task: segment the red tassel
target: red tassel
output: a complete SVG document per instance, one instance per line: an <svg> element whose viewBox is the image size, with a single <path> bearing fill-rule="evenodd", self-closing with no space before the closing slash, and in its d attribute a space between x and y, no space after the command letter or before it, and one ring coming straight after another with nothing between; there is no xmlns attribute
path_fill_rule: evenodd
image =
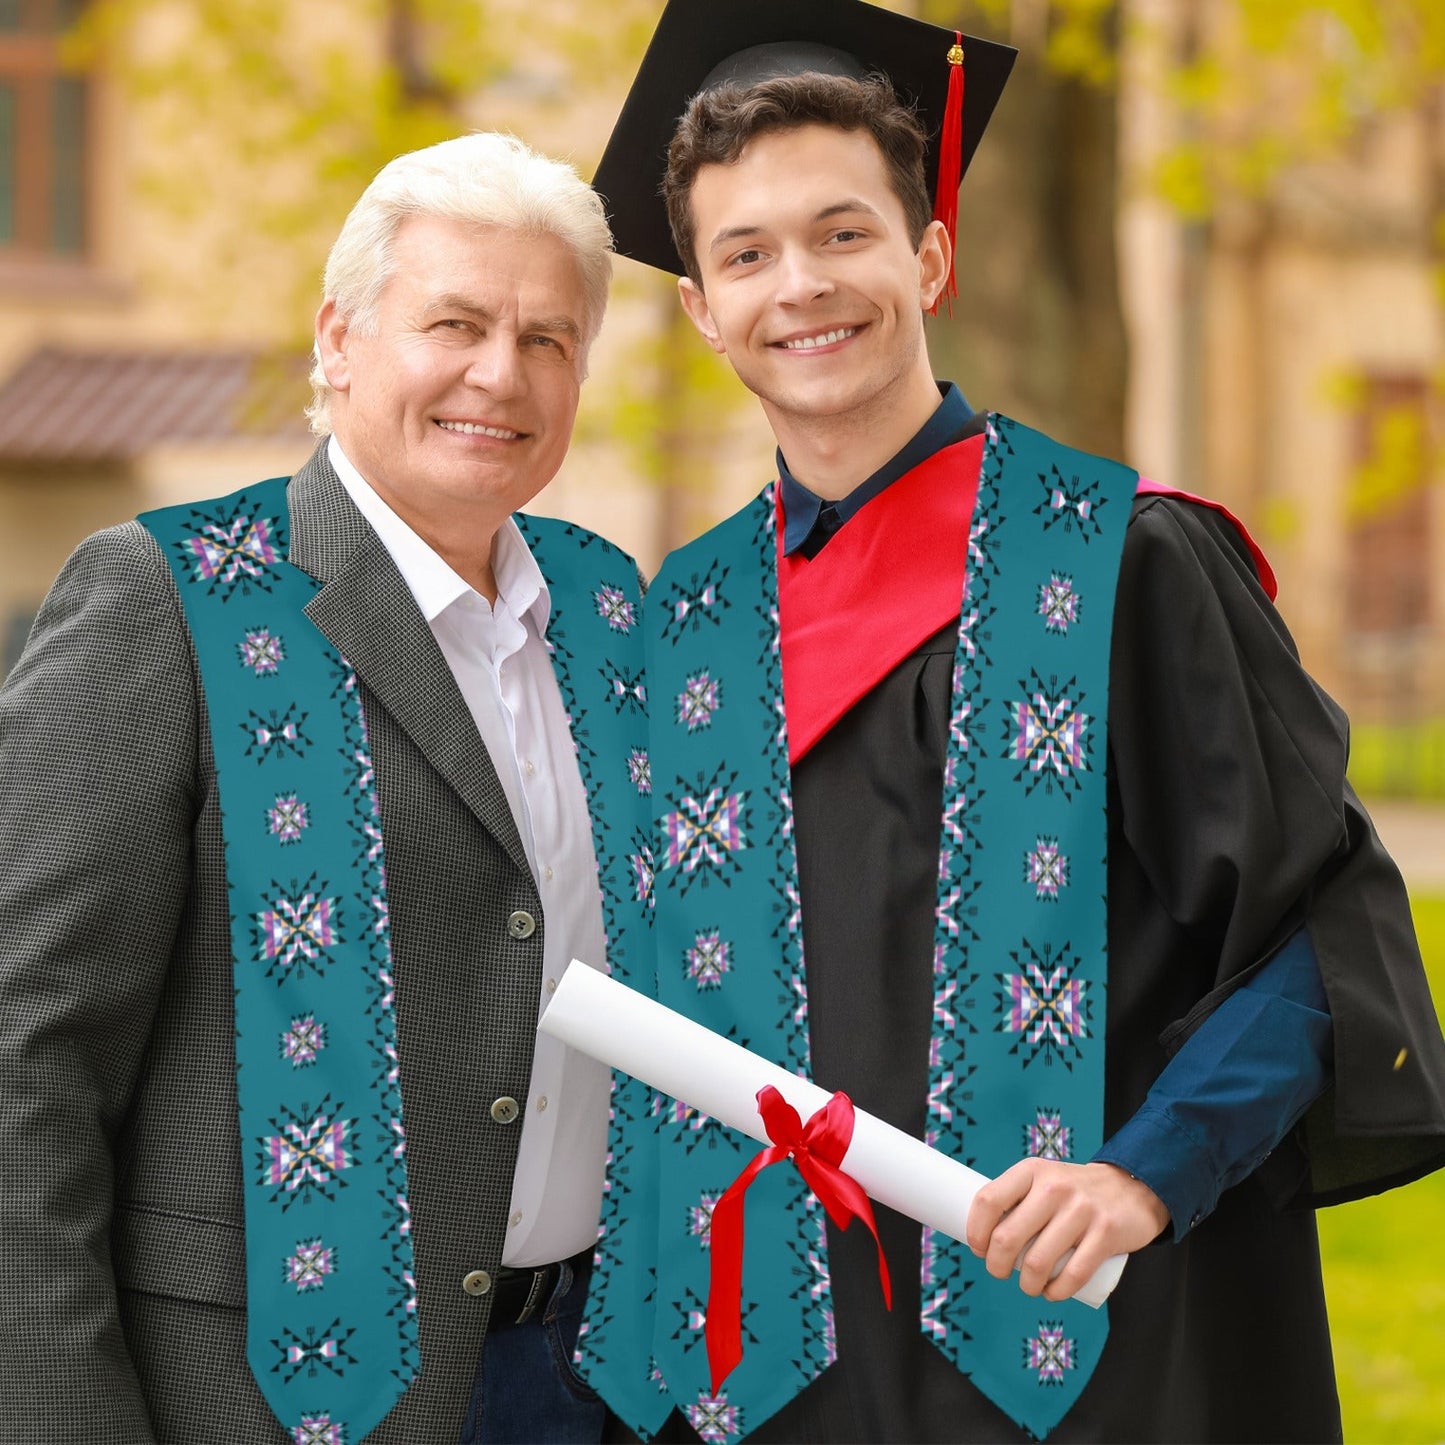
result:
<svg viewBox="0 0 1445 1445"><path fill-rule="evenodd" d="M956 40L948 55L950 70L945 111L940 134L938 176L933 218L943 223L950 242L950 261L948 277L931 310L931 314L937 314L939 304L946 299L951 316L951 300L957 296L954 249L956 242L959 186L961 179L963 131L964 57L961 31L955 31Z"/></svg>

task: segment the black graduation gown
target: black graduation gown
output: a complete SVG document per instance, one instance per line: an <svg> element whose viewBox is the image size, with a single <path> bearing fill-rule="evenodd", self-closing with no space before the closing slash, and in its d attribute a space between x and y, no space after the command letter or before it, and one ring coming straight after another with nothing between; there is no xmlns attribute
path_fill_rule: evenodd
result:
<svg viewBox="0 0 1445 1445"><path fill-rule="evenodd" d="M1109 1305L1111 1332L1100 1366L1051 1441L1337 1441L1341 1431L1313 1212L1302 1206L1372 1193L1445 1162L1445 1056L1399 876L1344 779L1348 728L1343 714L1301 670L1288 632L1264 595L1238 531L1211 509L1151 496L1136 501L1124 550L1112 647L1109 752L1109 970L1105 1137L1135 1112L1174 1048L1304 920L1310 928L1335 1020L1337 1084L1289 1139L1180 1243L1159 1243L1133 1256ZM955 626L923 643L798 762L793 778L814 1075L822 1087L847 1090L857 1105L921 1137L925 1116L934 900ZM759 1441L1000 1441L1028 1439L919 1333L919 1226L881 1207L878 1220L893 1280L894 1312L883 1310L873 1243L861 1227L829 1234L839 1356L836 1366L747 1438Z"/></svg>

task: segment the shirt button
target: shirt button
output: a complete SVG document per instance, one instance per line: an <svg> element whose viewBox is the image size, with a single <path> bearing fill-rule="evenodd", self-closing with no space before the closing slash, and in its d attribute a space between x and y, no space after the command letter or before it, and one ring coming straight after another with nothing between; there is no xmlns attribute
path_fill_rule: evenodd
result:
<svg viewBox="0 0 1445 1445"><path fill-rule="evenodd" d="M530 759L525 761L524 766L524 771L529 777L535 775L536 769L534 764Z"/></svg>
<svg viewBox="0 0 1445 1445"><path fill-rule="evenodd" d="M545 982L545 990L550 995L555 993L557 989L557 981L552 978L548 978Z"/></svg>
<svg viewBox="0 0 1445 1445"><path fill-rule="evenodd" d="M517 1101L509 1096L503 1096L494 1101L490 1110L491 1115L495 1122L502 1125L509 1125L518 1118L520 1111Z"/></svg>
<svg viewBox="0 0 1445 1445"><path fill-rule="evenodd" d="M545 880L550 881L554 878L554 869L550 866L545 866L543 870L543 875Z"/></svg>
<svg viewBox="0 0 1445 1445"><path fill-rule="evenodd" d="M522 1222L523 1214L520 1210L514 1212L511 1216L509 1221L510 1227L515 1228Z"/></svg>
<svg viewBox="0 0 1445 1445"><path fill-rule="evenodd" d="M465 1275L462 1281L462 1287L465 1292L475 1297L484 1296L490 1291L493 1281L488 1271L481 1269L471 1271Z"/></svg>
<svg viewBox="0 0 1445 1445"><path fill-rule="evenodd" d="M508 932L513 939L524 940L528 938L535 932L536 926L535 920L531 914L523 910L518 910L511 913L507 921Z"/></svg>
<svg viewBox="0 0 1445 1445"><path fill-rule="evenodd" d="M539 1112L544 1112L548 1107L549 1100L547 1096L543 1095L538 1098L536 1107Z"/></svg>

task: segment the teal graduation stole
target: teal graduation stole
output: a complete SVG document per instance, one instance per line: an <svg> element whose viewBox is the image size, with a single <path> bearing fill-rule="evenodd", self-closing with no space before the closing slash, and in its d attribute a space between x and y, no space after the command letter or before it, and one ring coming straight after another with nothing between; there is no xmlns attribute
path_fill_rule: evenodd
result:
<svg viewBox="0 0 1445 1445"><path fill-rule="evenodd" d="M653 852L649 842L653 774L649 754L641 595L635 563L628 556L599 537L567 523L518 514L515 518L549 584L551 611L547 637L589 801L601 889L610 975L644 992L652 993ZM647 1136L652 1091L631 1076L612 1071L607 1169L587 1313L579 1333L574 1362L619 1414L655 1433L671 1407L649 1368L655 1283L651 1227L656 1218L657 1156Z"/></svg>
<svg viewBox="0 0 1445 1445"><path fill-rule="evenodd" d="M958 643L941 830L929 1116L929 1141L991 1175L1027 1154L1084 1160L1101 1141L1106 964L1104 732L1114 589L1136 475L991 416L973 521ZM648 596L648 673L652 696L658 995L663 1002L795 1071L808 1072L807 1008L779 644L774 487L747 508L668 560ZM766 1170L749 1192L742 1302L744 1361L714 1395L703 1342L712 1207L758 1147L693 1110L669 1102L659 1109L656 1359L669 1392L705 1441L726 1442L756 1429L836 1358L824 1212L794 1171ZM1011 1282L994 1282L961 1243L924 1237L922 1331L1031 1434L1044 1436L1068 1410L1096 1364L1108 1328L1105 1312L1030 1300Z"/></svg>
<svg viewBox="0 0 1445 1445"><path fill-rule="evenodd" d="M657 993L661 1002L799 1074L810 1074L806 989L782 686L776 567L776 515L771 487L758 500L694 543L671 555L649 591L647 617L655 828ZM826 1213L795 1169L768 1169L755 1180L748 1194L741 1319L744 1357L716 1396L711 1388L705 1338L713 1206L759 1148L753 1140L682 1104L659 1102L660 1178L655 1355L674 1402L705 1441L729 1441L761 1423L832 1362L836 1354L826 1249Z"/></svg>
<svg viewBox="0 0 1445 1445"><path fill-rule="evenodd" d="M207 702L226 842L236 996L238 1095L242 1144L256 1161L246 1172L248 1361L267 1402L298 1445L355 1445L389 1410L419 1366L381 829L365 726L354 674L303 611L320 584L290 562L286 479L276 479L213 503L165 509L142 517L170 561L194 640ZM563 522L518 515L516 520L550 586L551 616L546 637L589 799L610 967L615 976L651 987L648 769L640 589L634 562L603 539ZM649 1149L632 1161L618 1135L629 1116L647 1117L648 1093L631 1079L614 1078L612 1162L600 1229L604 1243L627 1199L645 1192L657 1159ZM617 1282L626 1294L636 1281L629 1272Z"/></svg>
<svg viewBox="0 0 1445 1445"><path fill-rule="evenodd" d="M195 647L206 699L223 823L234 971L238 1101L245 1184L249 1364L264 1397L297 1445L355 1445L387 1413L420 1367L382 840L369 745L355 675L303 611L320 584L290 561L286 479L281 477L213 502L172 507L141 516L172 567Z"/></svg>
<svg viewBox="0 0 1445 1445"><path fill-rule="evenodd" d="M993 1177L1024 1156L1085 1162L1103 1142L1107 920L1106 725L1114 595L1137 474L1122 466L1062 446L999 415L990 416L970 543L945 770L934 961L934 1034L928 1106L928 1142ZM1030 1433L1042 1439L1068 1412L1098 1363L1107 1334L1107 1309L1029 1298L1012 1281L993 1281L965 1245L924 1231L922 1329L973 1383Z"/></svg>

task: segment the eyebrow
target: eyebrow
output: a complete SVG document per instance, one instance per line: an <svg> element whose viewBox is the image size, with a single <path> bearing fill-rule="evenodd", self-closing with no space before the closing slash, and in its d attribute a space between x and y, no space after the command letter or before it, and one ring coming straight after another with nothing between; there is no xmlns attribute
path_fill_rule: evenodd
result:
<svg viewBox="0 0 1445 1445"><path fill-rule="evenodd" d="M448 293L432 298L423 311L428 316L443 312L459 312L489 323L495 322L497 317L494 311L459 293ZM520 329L524 332L564 335L580 342L582 335L581 327L575 319L565 314L525 319Z"/></svg>
<svg viewBox="0 0 1445 1445"><path fill-rule="evenodd" d="M460 312L486 320L495 320L495 313L460 293L445 293L434 297L426 303L423 314L430 315L441 312Z"/></svg>
<svg viewBox="0 0 1445 1445"><path fill-rule="evenodd" d="M521 330L529 333L536 332L565 335L580 342L582 335L581 328L575 320L565 314L553 317L538 318L525 324Z"/></svg>
<svg viewBox="0 0 1445 1445"><path fill-rule="evenodd" d="M879 215L876 208L860 198L850 197L833 203L818 211L811 219L814 224L831 219L839 215L863 213L875 217ZM708 248L711 253L721 246L762 233L768 228L760 224L754 223L724 229L715 235Z"/></svg>

